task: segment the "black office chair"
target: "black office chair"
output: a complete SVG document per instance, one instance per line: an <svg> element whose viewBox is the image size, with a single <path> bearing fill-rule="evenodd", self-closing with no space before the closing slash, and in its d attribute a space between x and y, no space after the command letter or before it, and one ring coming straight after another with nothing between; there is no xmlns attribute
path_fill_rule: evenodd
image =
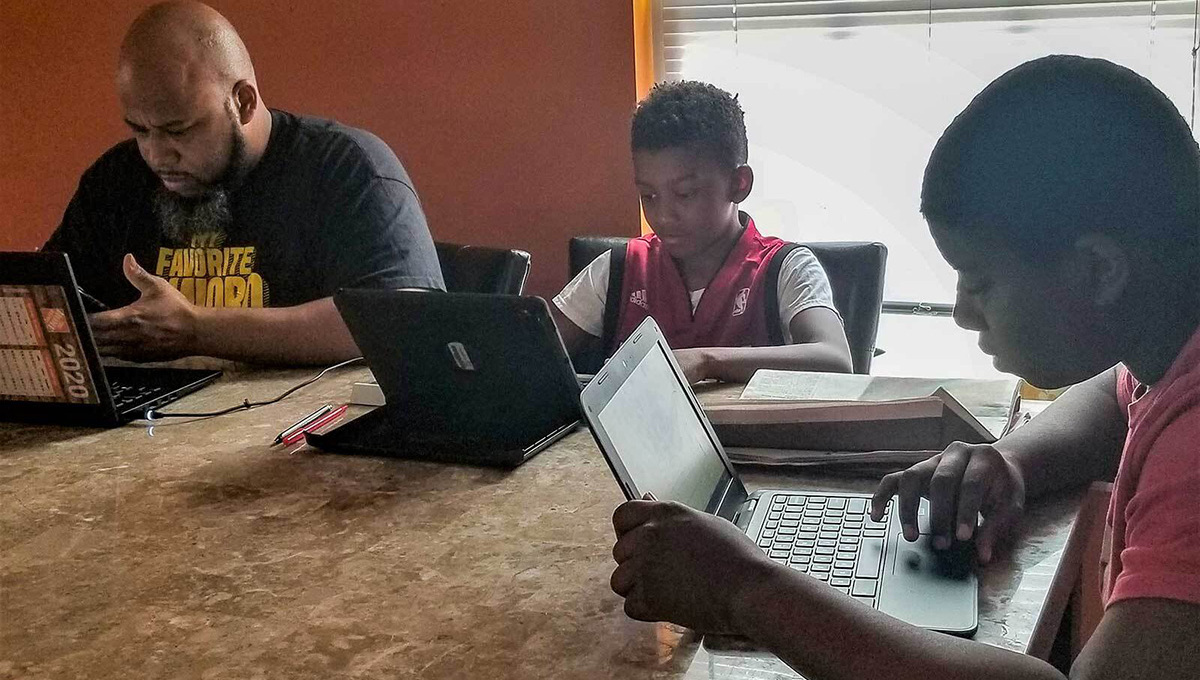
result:
<svg viewBox="0 0 1200 680"><path fill-rule="evenodd" d="M524 251L437 242L435 245L447 289L451 292L465 292L518 295L522 294L531 264L531 255Z"/></svg>
<svg viewBox="0 0 1200 680"><path fill-rule="evenodd" d="M825 269L831 284L835 307L843 319L855 373L868 374L874 354L882 301L887 249L884 244L876 242L815 242L802 244L811 250ZM615 247L623 248L629 239L623 237L583 236L570 239L569 247L569 269L573 277L602 253Z"/></svg>

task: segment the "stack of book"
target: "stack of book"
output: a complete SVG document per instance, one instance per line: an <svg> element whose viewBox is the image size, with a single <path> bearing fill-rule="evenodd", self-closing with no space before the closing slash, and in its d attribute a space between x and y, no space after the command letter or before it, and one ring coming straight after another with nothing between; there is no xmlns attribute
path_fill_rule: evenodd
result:
<svg viewBox="0 0 1200 680"><path fill-rule="evenodd" d="M952 442L992 443L1014 425L1019 408L1019 379L934 379L759 370L738 399L706 407L706 412L731 459L737 462L769 465L905 467L940 452Z"/></svg>

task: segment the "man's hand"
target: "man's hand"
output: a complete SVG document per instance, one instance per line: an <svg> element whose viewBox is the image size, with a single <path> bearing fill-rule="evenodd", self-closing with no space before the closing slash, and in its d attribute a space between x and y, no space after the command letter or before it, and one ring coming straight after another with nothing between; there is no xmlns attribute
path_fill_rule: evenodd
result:
<svg viewBox="0 0 1200 680"><path fill-rule="evenodd" d="M123 260L123 271L129 282L142 293L138 301L119 309L95 314L90 317L90 325L100 354L135 361L168 360L191 355L196 333L197 308L165 279L152 275L141 267L130 253Z"/></svg>
<svg viewBox="0 0 1200 680"><path fill-rule="evenodd" d="M689 383L694 384L714 376L710 375L711 371L709 358L705 348L675 349L673 354Z"/></svg>
<svg viewBox="0 0 1200 680"><path fill-rule="evenodd" d="M956 442L941 453L906 470L885 476L874 494L871 514L876 521L882 518L884 506L893 495L898 495L898 508L905 538L913 542L918 536L917 515L920 499L923 495L930 499L930 528L935 548L947 548L954 537L964 541L974 536L978 514L982 513L984 521L976 537L976 550L981 563L990 562L999 542L1008 537L1024 511L1026 486L1020 470L991 445L973 445Z"/></svg>
<svg viewBox="0 0 1200 680"><path fill-rule="evenodd" d="M646 501L630 501L618 507L612 518L618 539L612 553L618 565L610 580L612 590L626 599L624 609L631 618L647 621L668 621L703 632L737 633L733 614L738 598L753 584L764 579L775 567L748 537L733 524L723 519L693 510L681 504Z"/></svg>

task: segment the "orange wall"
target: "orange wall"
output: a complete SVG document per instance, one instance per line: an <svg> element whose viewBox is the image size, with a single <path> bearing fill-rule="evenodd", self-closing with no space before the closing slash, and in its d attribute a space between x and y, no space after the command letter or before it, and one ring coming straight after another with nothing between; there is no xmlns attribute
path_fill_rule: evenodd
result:
<svg viewBox="0 0 1200 680"><path fill-rule="evenodd" d="M242 33L254 59L264 100L271 106L328 117L376 132L394 148L418 185L435 239L528 249L534 255L529 291L549 295L565 281L567 239L579 233L637 234L638 210L628 151L628 122L635 96L631 2L612 0L301 0L213 1ZM110 0L2 0L0 8L0 249L35 249L56 226L82 172L106 148L125 137L113 85L114 56L127 24L148 3Z"/></svg>

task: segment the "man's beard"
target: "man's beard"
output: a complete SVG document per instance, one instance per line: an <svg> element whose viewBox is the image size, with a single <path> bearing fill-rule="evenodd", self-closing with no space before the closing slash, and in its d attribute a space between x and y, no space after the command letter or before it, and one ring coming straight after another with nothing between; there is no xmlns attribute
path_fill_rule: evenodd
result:
<svg viewBox="0 0 1200 680"><path fill-rule="evenodd" d="M212 181L204 192L196 196L183 196L170 191L160 183L153 197L153 208L163 235L171 242L192 245L195 237L206 234L224 234L232 222L231 199L230 195L246 174L246 147L244 135L234 122L232 128L228 163L220 175Z"/></svg>
<svg viewBox="0 0 1200 680"><path fill-rule="evenodd" d="M183 245L192 245L194 238L202 234L223 233L232 221L228 189L218 188L196 197L186 197L180 196L160 186L156 191L153 200L153 207L163 235L171 242Z"/></svg>

